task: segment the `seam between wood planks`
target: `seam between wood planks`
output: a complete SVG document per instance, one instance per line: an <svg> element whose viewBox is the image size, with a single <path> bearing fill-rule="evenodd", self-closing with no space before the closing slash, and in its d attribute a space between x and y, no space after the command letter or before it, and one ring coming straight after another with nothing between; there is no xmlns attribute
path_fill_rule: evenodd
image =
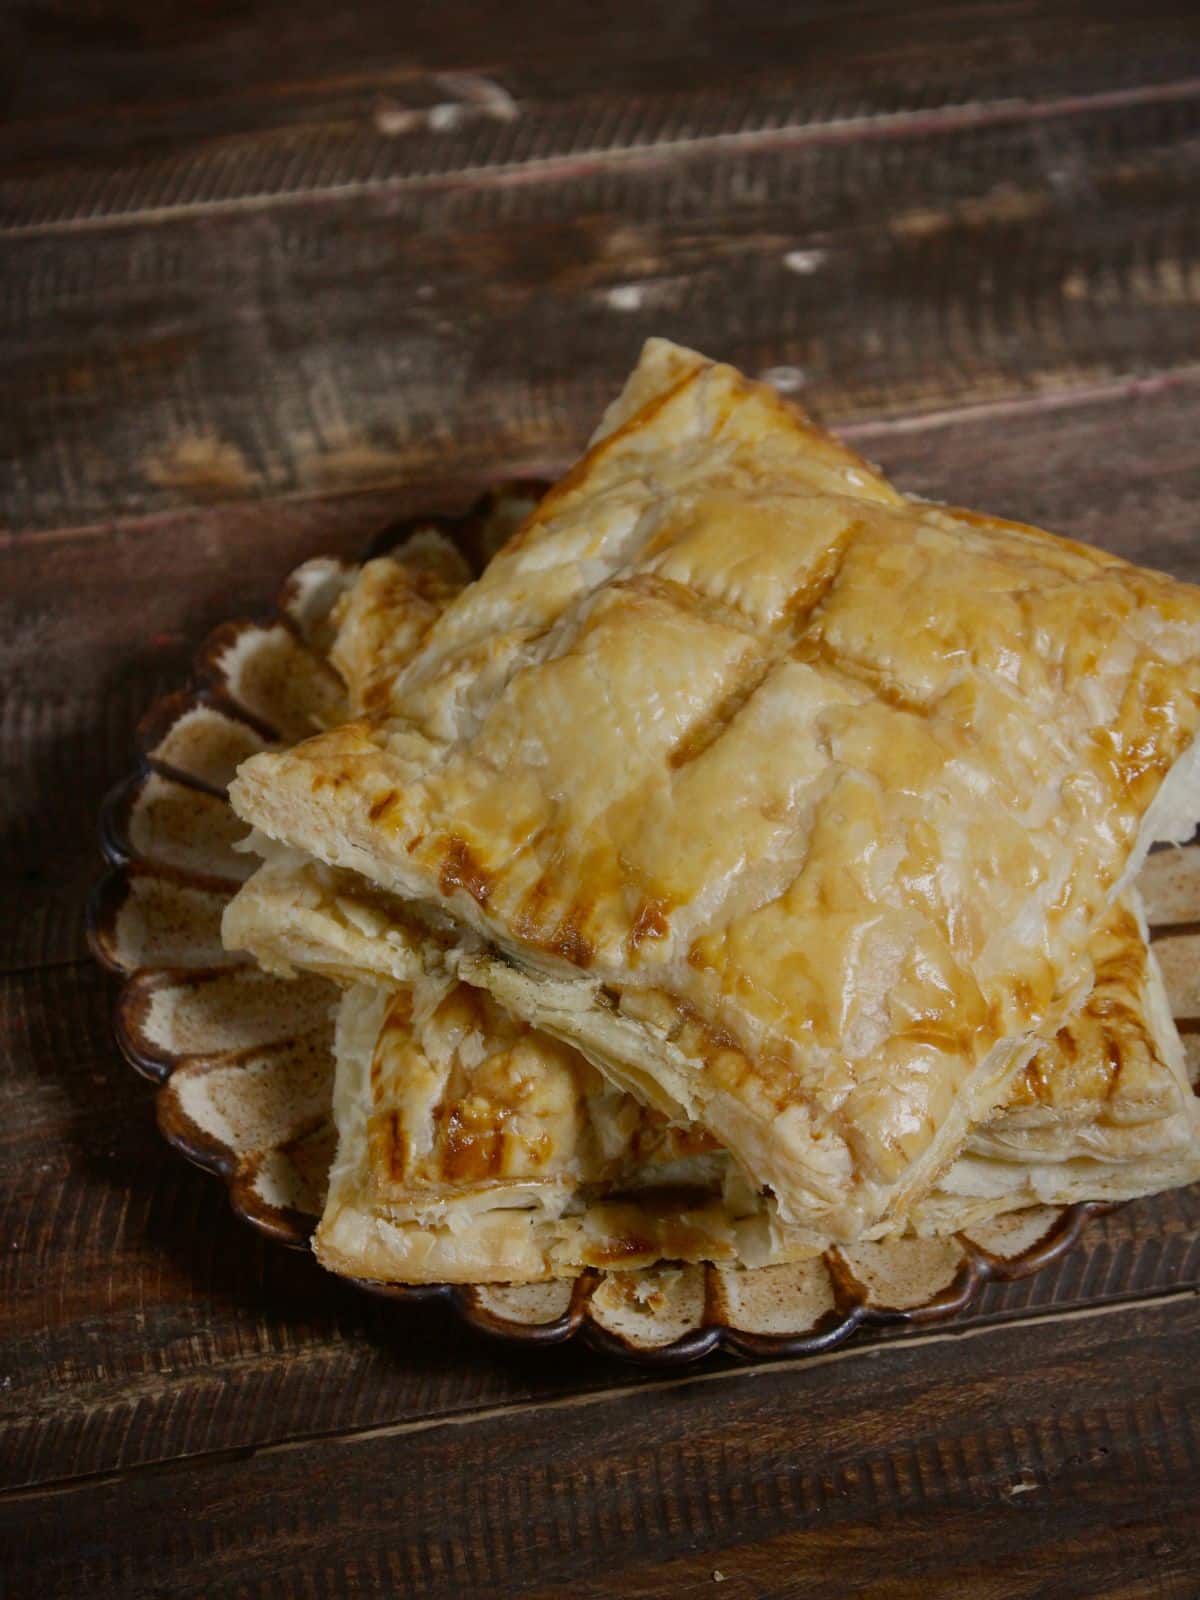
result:
<svg viewBox="0 0 1200 1600"><path fill-rule="evenodd" d="M848 441L937 430L963 423L988 422L1026 415L1059 411L1078 405L1100 404L1161 393L1200 380L1200 362L1188 363L1140 376L1124 377L994 401L968 402L960 406L831 426L831 431Z"/></svg>
<svg viewBox="0 0 1200 1600"><path fill-rule="evenodd" d="M41 973L83 969L97 966L96 959L85 955L60 957L54 959L29 961L10 967L0 966L0 982L11 979L34 976ZM96 864L92 876L97 880L102 874L103 868Z"/></svg>
<svg viewBox="0 0 1200 1600"><path fill-rule="evenodd" d="M244 1461L284 1453L322 1443L349 1446L392 1437L409 1437L438 1430L605 1404L630 1397L764 1377L772 1373L804 1372L850 1359L871 1359L894 1347L907 1351L946 1343L984 1338L1025 1327L1081 1321L1160 1307L1196 1298L1200 1290L1190 1285L1172 1291L1105 1304L954 1329L946 1328L864 1348L850 1345L822 1355L700 1372L633 1385L559 1397L550 1400L521 1402L346 1430L316 1431L266 1443L154 1459L117 1472L99 1472L46 1481L39 1485L0 1491L0 1505L54 1497L135 1480L158 1472Z"/></svg>
<svg viewBox="0 0 1200 1600"><path fill-rule="evenodd" d="M557 181L615 168L658 163L665 157L725 150L750 151L798 148L809 145L863 142L972 130L1015 123L1055 120L1089 113L1192 98L1200 93L1200 76L1165 83L1039 100L1009 97L929 109L883 112L817 121L785 122L775 127L654 139L490 165L470 164L435 173L403 173L331 184L167 204L42 222L0 225L0 237L25 238L94 231L130 225L144 226L176 219L423 189L496 186Z"/></svg>
<svg viewBox="0 0 1200 1600"><path fill-rule="evenodd" d="M1109 404L1200 383L1200 361L1097 383L1088 383L990 402L968 402L957 406L837 425L836 421L825 424L834 435L853 441L967 425L1086 406ZM183 503L136 515L117 515L97 521L15 531L0 526L0 552L18 549L33 542L88 540L129 533L176 519L216 519L226 514L324 502L331 505L408 489L421 480L410 471L356 487L333 492L327 488L300 489L276 495L248 496L217 503ZM554 476L564 471L564 460L521 459L505 464L505 471L514 476ZM467 488L479 488L489 479L487 472L463 476Z"/></svg>

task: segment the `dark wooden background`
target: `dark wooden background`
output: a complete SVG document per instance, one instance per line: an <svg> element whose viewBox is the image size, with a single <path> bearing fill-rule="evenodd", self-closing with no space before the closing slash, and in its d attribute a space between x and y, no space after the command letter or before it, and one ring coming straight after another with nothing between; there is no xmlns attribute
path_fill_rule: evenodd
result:
<svg viewBox="0 0 1200 1600"><path fill-rule="evenodd" d="M288 567L316 550L351 551L402 510L462 505L489 478L567 460L649 332L666 333L776 378L913 489L1045 523L1200 579L1200 12L1193 0L810 3L319 3L315 0L30 0L0 12L0 882L0 1592L17 1596L640 1595L1189 1597L1199 1594L1200 1193L1136 1204L1091 1227L1082 1247L1043 1278L989 1291L955 1333L876 1335L822 1361L649 1376L572 1348L519 1355L465 1332L438 1309L404 1311L362 1298L237 1224L219 1187L159 1144L150 1097L111 1044L108 984L86 959L81 927L100 794L127 766L138 711L184 676L190 648L215 621L264 606Z"/></svg>

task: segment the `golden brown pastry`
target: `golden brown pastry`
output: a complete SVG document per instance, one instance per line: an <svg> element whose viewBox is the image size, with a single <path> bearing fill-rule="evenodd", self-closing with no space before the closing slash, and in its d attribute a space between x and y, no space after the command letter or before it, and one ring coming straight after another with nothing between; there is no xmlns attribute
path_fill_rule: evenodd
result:
<svg viewBox="0 0 1200 1600"><path fill-rule="evenodd" d="M523 1281L616 1263L636 1267L660 1256L761 1265L802 1256L824 1242L781 1224L774 1207L702 1130L674 1127L601 1079L578 1053L518 1023L478 989L425 975L420 949L429 936L400 903L359 878L267 844L270 859L229 907L225 936L272 971L316 970L348 986L338 1029L336 1113L341 1133L336 1171L315 1248L332 1270L393 1281ZM1024 1204L1130 1196L1200 1175L1196 1106L1183 1079L1180 1045L1134 903L1117 907L1092 938L1097 983L1087 1003L1034 1058L988 1125L971 1131L963 1154L910 1215L910 1227L947 1233ZM430 584L454 559L444 542L412 541L393 558L363 567L336 608L332 648L356 711L380 681L381 655L394 667L427 629Z"/></svg>
<svg viewBox="0 0 1200 1600"><path fill-rule="evenodd" d="M339 1137L327 1204L313 1244L319 1259L329 1268L355 1277L404 1282L521 1282L574 1274L586 1266L633 1268L671 1259L760 1264L812 1253L812 1247L795 1243L789 1255L773 1233L770 1209L702 1130L675 1128L607 1083L577 1052L517 1022L484 993L454 981L422 980L399 991L359 985L346 992L339 1013L334 1107Z"/></svg>
<svg viewBox="0 0 1200 1600"><path fill-rule="evenodd" d="M322 1263L343 1274L389 1281L529 1281L615 1264L628 1270L669 1257L743 1264L791 1259L812 1247L776 1236L771 1208L702 1129L677 1127L612 1086L574 1050L516 1020L481 990L425 973L418 954L429 933L408 918L404 906L363 881L260 839L267 861L225 911L224 934L229 948L251 951L265 969L290 976L299 968L331 977L348 989L339 1007L334 1108L340 1138L325 1211L313 1244ZM432 619L467 578L460 555L439 536L419 536L349 578L332 612L324 643L356 713L385 702L391 675L417 649Z"/></svg>
<svg viewBox="0 0 1200 1600"><path fill-rule="evenodd" d="M576 1051L515 1020L483 992L448 978L428 979L417 948L422 933L395 907L347 874L310 862L278 859L251 879L232 904L231 937L273 971L313 968L347 985L337 1040L338 1160L316 1251L333 1270L396 1281L511 1281L562 1275L589 1265L643 1265L660 1256L752 1266L803 1258L829 1243L813 1230L783 1224L773 1203L700 1128L678 1128L606 1082ZM1200 1107L1186 1082L1178 1037L1131 897L1112 910L1093 940L1098 978L1088 1002L1034 1059L987 1124L971 1131L964 1150L908 1217L913 1231L948 1233L1024 1205L1129 1198L1200 1177Z"/></svg>
<svg viewBox="0 0 1200 1600"><path fill-rule="evenodd" d="M466 587L471 575L462 554L442 535L433 531L415 534L392 556L367 562L337 601L331 617L335 633L328 658L346 683L355 713L386 710L396 676L413 657L450 601Z"/></svg>
<svg viewBox="0 0 1200 1600"><path fill-rule="evenodd" d="M1152 839L1189 834L1196 809L1187 792L1200 697L1200 594L1190 587L1028 527L910 501L773 393L691 353L654 341L590 450L476 581L451 602L390 690L387 712L243 765L231 794L238 812L264 832L451 919L460 974L545 1031L575 1044L612 1080L680 1121L700 1121L774 1194L787 1221L842 1238L905 1215L1091 986L1088 936Z"/></svg>

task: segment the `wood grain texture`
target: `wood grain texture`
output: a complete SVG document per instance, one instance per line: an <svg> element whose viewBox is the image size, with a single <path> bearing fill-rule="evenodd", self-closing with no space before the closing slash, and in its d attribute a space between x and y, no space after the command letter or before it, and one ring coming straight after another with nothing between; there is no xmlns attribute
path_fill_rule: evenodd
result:
<svg viewBox="0 0 1200 1600"><path fill-rule="evenodd" d="M139 0L29 0L0 14L0 1177L0 1593L18 1595L644 1595L1096 1596L1180 1600L1195 1593L1200 1190L1136 1204L1090 1224L1078 1249L1035 1279L990 1287L954 1335L872 1334L834 1360L748 1371L726 1362L666 1384L573 1347L533 1356L470 1335L439 1306L398 1309L329 1280L309 1258L264 1245L228 1212L220 1185L186 1166L157 1138L150 1094L115 1054L106 981L80 958L99 795L129 766L132 726L149 699L181 682L193 647L214 622L264 609L288 568L318 550L353 553L392 519L418 509L457 509L496 476L555 469L575 451L647 332L665 332L765 373L818 409L910 490L1028 519L1200 580L1200 223L1200 14L1188 0L1024 0L666 3L462 5L221 0L200 8Z"/></svg>
<svg viewBox="0 0 1200 1600"><path fill-rule="evenodd" d="M645 1381L573 1346L547 1355L513 1351L475 1337L437 1307L407 1308L367 1297L324 1274L310 1258L263 1243L229 1212L223 1186L188 1167L157 1136L150 1095L120 1059L109 1037L107 981L88 964L32 971L0 981L0 1052L7 1066L0 1080L0 1240L0 1372L10 1380L0 1394L0 1454L10 1486L103 1474L144 1463L421 1418L462 1414ZM1090 1223L1077 1248L1031 1279L990 1286L957 1328L1200 1288L1200 1189L1192 1188L1127 1207ZM871 1346L911 1336L893 1329L864 1336L851 1348L865 1358Z"/></svg>
<svg viewBox="0 0 1200 1600"><path fill-rule="evenodd" d="M1060 51L1023 65L1018 99L1011 64L987 59L979 52L964 71L954 62L928 62L917 82L891 82L883 92L850 61L822 79L781 62L736 81L668 80L647 91L622 94L618 115L609 96L572 93L569 83L548 97L518 99L482 74L437 74L426 81L444 97L431 104L383 104L357 122L311 116L298 123L233 140L223 124L220 139L194 141L158 160L73 162L62 170L21 166L19 132L8 135L16 158L0 191L4 233L26 235L97 229L122 221L253 207L258 210L324 196L521 185L602 170L661 167L680 158L732 150L758 154L817 145L886 145L930 133L950 136L1175 101L1194 93L1200 60L1200 36L1192 30L1152 35L1153 53L1130 50L1131 38L1113 40L1109 53L1082 70L1077 51L1065 58Z"/></svg>
<svg viewBox="0 0 1200 1600"><path fill-rule="evenodd" d="M1110 36L1102 70L1070 87L1067 57L1030 58L1020 98L1009 65L980 56L964 80L923 76L887 110L863 102L854 80L818 90L810 82L628 97L536 102L517 116L464 117L436 130L304 125L125 165L38 169L0 182L6 266L0 290L0 526L48 526L204 498L226 499L401 481L432 474L449 453L477 472L500 459L561 456L577 443L650 331L691 341L806 394L835 422L1072 386L1177 366L1200 350L1200 272L1194 192L1200 169L1200 28L1164 33L1152 78L1144 55Z"/></svg>
<svg viewBox="0 0 1200 1600"><path fill-rule="evenodd" d="M748 0L733 12L712 0L615 0L599 14L579 4L548 8L536 0L501 5L473 0L456 7L453 29L437 5L363 0L347 13L311 0L253 0L194 8L123 0L68 7L59 0L29 0L6 15L0 97L8 125L0 130L6 172L22 161L108 163L124 153L143 159L162 150L320 120L346 127L373 117L406 112L457 103L467 120L502 119L483 86L499 87L516 106L607 101L612 123L635 97L784 87L803 92L810 104L838 107L844 116L933 103L989 79L998 95L1021 97L1034 87L1065 95L1104 86L1153 83L1177 70L1180 53L1196 40L1188 0L1147 0L1134 15L1118 0L1009 0L1001 7L982 0L890 6L877 0L801 0L786 7Z"/></svg>
<svg viewBox="0 0 1200 1600"><path fill-rule="evenodd" d="M1200 1391L1194 1360L1200 1308L1189 1295L1045 1325L1002 1328L805 1365L647 1385L635 1392L477 1417L470 1426L440 1423L373 1430L289 1448L197 1459L166 1472L140 1472L3 1499L0 1516L13 1582L47 1596L80 1593L309 1596L394 1592L430 1595L712 1593L714 1568L742 1595L1044 1595L1048 1569L1056 1596L1189 1596L1200 1549L1192 1479L1200 1460L1193 1418Z"/></svg>

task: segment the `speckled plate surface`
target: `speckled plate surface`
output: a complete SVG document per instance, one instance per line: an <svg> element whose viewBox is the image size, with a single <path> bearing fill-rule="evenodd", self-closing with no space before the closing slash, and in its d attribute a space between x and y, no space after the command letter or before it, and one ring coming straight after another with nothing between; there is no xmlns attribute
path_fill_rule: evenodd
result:
<svg viewBox="0 0 1200 1600"><path fill-rule="evenodd" d="M286 581L272 622L231 622L215 630L197 654L194 686L153 704L139 727L140 764L108 797L101 819L101 843L112 868L93 892L88 935L99 961L122 980L115 1013L119 1046L136 1069L161 1083L156 1110L163 1135L184 1157L224 1179L235 1208L253 1227L288 1245L306 1249L322 1203L335 1140L331 1119L333 986L317 978L282 982L223 949L218 932L223 905L257 863L233 848L246 831L227 805L225 789L239 761L255 751L292 742L339 716L342 686L325 659L327 613L354 569L332 558L306 562ZM530 1286L361 1286L401 1301L447 1297L469 1323L492 1334L524 1342L555 1343L576 1335L632 1360L663 1363L689 1361L721 1348L751 1359L828 1350L866 1323L935 1321L964 1310L988 1279L1028 1276L1069 1249L1096 1205L1026 1210L945 1239L893 1241L831 1250L812 1263L740 1271L707 1266L663 1266L644 1272L585 1272L575 1279ZM541 486L520 482L499 487L462 518L418 518L387 530L371 555L428 526L452 534L481 565L527 511ZM1151 859L1146 888L1152 921L1181 927L1200 920L1200 848ZM1196 964L1186 937L1163 964L1177 1013L1195 1015Z"/></svg>

